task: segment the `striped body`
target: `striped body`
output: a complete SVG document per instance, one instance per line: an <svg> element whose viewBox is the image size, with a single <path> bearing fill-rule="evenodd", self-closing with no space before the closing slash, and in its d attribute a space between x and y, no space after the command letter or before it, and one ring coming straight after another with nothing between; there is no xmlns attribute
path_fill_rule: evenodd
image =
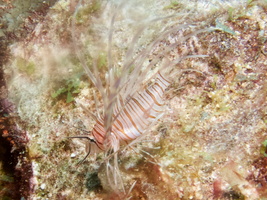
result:
<svg viewBox="0 0 267 200"><path fill-rule="evenodd" d="M170 82L165 79L160 73L158 73L155 80L154 84L145 89L141 92L136 93L121 110L117 104L115 107L113 116L116 117L112 125L111 134L113 136L121 142L123 141L127 143L127 142L135 139L144 133L151 124L153 122L158 119L160 115L163 111L163 96L165 89L169 86ZM104 127L104 122L103 118L97 119L97 121L92 131L92 133L96 141L98 147L103 150L111 146L103 143L107 142L110 143L110 141L106 141L106 133Z"/></svg>

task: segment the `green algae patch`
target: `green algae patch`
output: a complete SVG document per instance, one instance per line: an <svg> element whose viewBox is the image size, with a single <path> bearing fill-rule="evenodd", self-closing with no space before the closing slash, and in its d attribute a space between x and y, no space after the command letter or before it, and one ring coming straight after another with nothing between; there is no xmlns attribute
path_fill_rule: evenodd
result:
<svg viewBox="0 0 267 200"><path fill-rule="evenodd" d="M18 57L16 60L16 65L18 69L21 73L24 73L29 76L33 75L36 71L36 67L34 62L32 61L27 60L21 57Z"/></svg>
<svg viewBox="0 0 267 200"><path fill-rule="evenodd" d="M80 87L80 81L77 77L77 79L69 79L64 81L56 91L51 94L52 98L57 99L65 99L66 103L72 103L70 102L74 101L74 97L80 92L79 85Z"/></svg>

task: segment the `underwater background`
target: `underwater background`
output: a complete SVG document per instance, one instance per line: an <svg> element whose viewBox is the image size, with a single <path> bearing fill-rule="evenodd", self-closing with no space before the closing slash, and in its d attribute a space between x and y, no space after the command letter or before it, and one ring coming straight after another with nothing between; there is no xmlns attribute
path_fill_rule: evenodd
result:
<svg viewBox="0 0 267 200"><path fill-rule="evenodd" d="M66 200L93 199L149 199L153 200L174 199L227 199L267 199L267 153L267 126L267 81L267 0L213 1L169 1L165 0L151 1L100 1L96 0L84 1L72 0L30 1L3 0L0 5L0 134L0 198L5 200L14 199L58 199ZM97 89L86 74L81 63L81 56L90 67L95 61L99 78L106 86L109 35L111 18L117 13L113 28L112 53L114 62L120 67L127 57L127 51L133 44L134 48L133 58L140 59L138 55L152 43L156 42L146 57L145 65L160 57L166 57L171 60L187 55L207 55L207 57L185 59L171 67L172 71L186 70L181 76L170 78L171 84L164 97L165 107L164 114L154 126L149 129L147 136L133 146L118 153L120 171L126 190L126 195L114 190L109 183L105 167L104 153L92 154L82 163L77 165L86 154L84 141L67 137L85 134L93 129L95 121L86 110L94 114L103 112L103 100ZM146 23L153 18L170 16L154 23ZM160 35L173 28L176 30L156 41ZM140 27L146 29L139 35L134 34ZM137 78L129 76L128 82L134 82ZM153 81L148 73L146 82ZM170 51L164 51L178 42ZM132 40L133 36L138 36L138 40Z"/></svg>

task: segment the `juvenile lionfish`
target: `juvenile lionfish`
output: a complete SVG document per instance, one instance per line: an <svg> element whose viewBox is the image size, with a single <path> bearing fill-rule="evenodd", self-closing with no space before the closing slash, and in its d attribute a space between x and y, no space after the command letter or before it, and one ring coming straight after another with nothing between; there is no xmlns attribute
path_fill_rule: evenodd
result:
<svg viewBox="0 0 267 200"><path fill-rule="evenodd" d="M142 50L137 53L135 46L146 28L153 23L161 22L174 16L162 17L150 19L145 21L138 26L136 32L133 36L125 55L123 63L118 65L114 61L112 47L113 49L113 37L116 18L119 12L123 7L123 3L116 6L112 15L108 34L107 61L107 73L105 77L105 85L99 75L97 64L93 61L92 66L88 66L86 61L76 46L76 51L85 71L102 96L104 111L103 115L96 117L96 122L91 132L87 135L75 136L70 138L83 138L88 140L87 147L87 154L83 160L84 161L90 153L93 148L104 151L107 158L107 176L112 187L124 190L119 171L118 162L118 155L121 145L129 146L139 140L145 137L150 129L164 113L164 92L171 83L171 79L181 72L172 72L175 65L183 59L190 57L203 57L203 55L188 56L184 56L170 60L167 55L180 44L186 41L188 38L201 32L207 31L207 29L196 30L183 36L173 43L167 46L150 61L149 58L157 46L168 37L173 34L177 34L178 31L190 27L186 24L176 25L172 24L168 27L158 33L158 37L154 38L153 41ZM149 73L150 80L154 79L150 85L143 83ZM113 156L113 166L109 161ZM75 38L75 32L72 37L77 41ZM116 73L119 68L120 74Z"/></svg>
<svg viewBox="0 0 267 200"><path fill-rule="evenodd" d="M165 89L169 86L170 82L163 77L159 71L154 84L141 92L137 92L129 101L125 106L123 104L115 105L114 113L113 116L114 120L111 129L111 137L114 139L109 138L109 141L105 141L106 132L104 128L104 119L102 118L98 119L96 123L92 132L93 137L95 138L95 142L98 147L103 150L113 148L113 140L125 141L126 143L133 140L142 135L147 129L154 120L158 119L158 117L162 112L163 100L162 100ZM124 108L122 109L119 108L124 106Z"/></svg>
<svg viewBox="0 0 267 200"><path fill-rule="evenodd" d="M109 128L109 135L107 134L108 132L105 128L105 121L104 116L100 116L97 120L91 133L91 136L76 136L71 138L83 138L87 139L92 143L96 145L100 150L105 151L111 150L118 151L121 144L127 144L132 141L141 136L152 124L160 118L163 111L163 97L165 89L170 85L170 81L169 81L158 71L154 83L141 91L136 92L128 101L125 105L122 99L114 106L113 117L112 115L113 120L112 124ZM91 146L85 158L90 154Z"/></svg>

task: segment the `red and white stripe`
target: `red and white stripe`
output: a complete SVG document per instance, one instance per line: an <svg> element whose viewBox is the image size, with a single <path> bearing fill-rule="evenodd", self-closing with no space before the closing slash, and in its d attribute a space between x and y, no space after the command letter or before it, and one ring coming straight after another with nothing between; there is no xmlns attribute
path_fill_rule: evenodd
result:
<svg viewBox="0 0 267 200"><path fill-rule="evenodd" d="M163 77L161 73L158 73L155 80L154 84L145 89L141 92L136 93L128 102L123 109L119 109L116 105L114 111L114 116L117 116L112 125L111 134L115 136L119 141L127 142L135 139L144 133L147 129L158 117L163 111L163 95L165 90L171 83ZM100 149L105 150L106 145L103 143L106 142L106 132L104 126L104 122L103 118L99 118L96 123L92 131L92 134L94 137L97 145Z"/></svg>

